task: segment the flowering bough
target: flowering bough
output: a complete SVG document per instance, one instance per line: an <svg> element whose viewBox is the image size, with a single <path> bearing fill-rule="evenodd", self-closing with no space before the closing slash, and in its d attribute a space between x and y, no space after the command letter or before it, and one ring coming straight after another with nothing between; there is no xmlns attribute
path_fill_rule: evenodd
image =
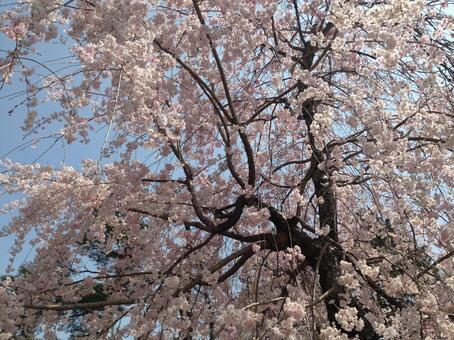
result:
<svg viewBox="0 0 454 340"><path fill-rule="evenodd" d="M2 186L7 193L22 193L26 198L3 207L18 213L0 235L15 235L12 258L22 250L27 235L32 236L37 255L16 274L3 277L0 289L0 332L3 338L21 338L41 334L50 339L62 331L85 337L247 338L340 339L451 338L454 333L453 218L454 184L453 18L445 13L450 2L396 0L382 1L241 1L181 0L173 1L117 0L33 0L1 12L2 32L14 42L14 49L1 53L2 88L19 71L26 86L24 105L29 109L23 130L32 132L58 121L65 124L56 137L67 142L90 142L91 131L103 126L107 129L99 160L84 160L81 170L3 161ZM58 72L35 58L33 45L60 38L69 45L73 60L71 73ZM56 113L40 112L40 93L60 104ZM118 162L107 162L112 154L120 154ZM135 154L147 154L143 162Z"/></svg>

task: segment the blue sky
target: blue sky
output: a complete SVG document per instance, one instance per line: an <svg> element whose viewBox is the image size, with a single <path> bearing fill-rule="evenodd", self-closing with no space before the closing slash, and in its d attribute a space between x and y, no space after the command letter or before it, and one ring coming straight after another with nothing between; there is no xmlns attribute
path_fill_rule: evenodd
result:
<svg viewBox="0 0 454 340"><path fill-rule="evenodd" d="M19 81L20 76L16 73L12 78L10 83L0 90L0 159L8 158L15 162L26 163L38 162L44 164L49 164L55 167L59 167L63 164L72 166L79 169L81 160L87 158L98 159L106 131L106 129L102 129L93 137L92 142L87 145L76 143L70 145L54 138L43 138L59 130L60 127L55 124L51 125L45 130L40 130L25 137L21 126L27 114L26 105L20 105L12 114L8 112L26 97L21 93L25 88L24 84ZM68 64L71 59L55 60L63 57L67 57L71 55L67 48L57 42L52 43L40 44L37 47L36 60L44 63L53 70L57 70ZM5 238L0 238L0 275L5 273L5 269L9 259L9 249L12 243L13 236ZM33 259L33 250L31 246L26 244L23 251L17 258L15 262L15 267L22 264L26 259ZM56 103L39 104L37 108L38 114L49 114L60 108ZM0 55L4 56L7 49L13 47L12 42L0 32ZM0 186L0 206L19 196L13 197L4 193ZM12 215L0 215L0 228L7 224ZM45 70L41 70L41 74L45 74Z"/></svg>

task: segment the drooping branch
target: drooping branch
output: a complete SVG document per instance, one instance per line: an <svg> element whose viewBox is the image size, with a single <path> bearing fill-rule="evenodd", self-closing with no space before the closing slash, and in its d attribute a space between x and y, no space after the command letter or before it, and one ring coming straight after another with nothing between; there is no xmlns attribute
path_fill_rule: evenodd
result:
<svg viewBox="0 0 454 340"><path fill-rule="evenodd" d="M215 264L208 269L208 272L212 274L219 270L228 264L232 261L240 257L244 260L237 261L241 264L237 266L233 266L232 274L238 270L254 253L253 250L252 245L249 245L231 254ZM188 282L181 288L177 289L173 295L175 297L179 296L180 293L188 291L198 284L204 284L203 276L199 275ZM227 275L222 279L226 279L231 275ZM265 242L260 245L265 246ZM219 279L222 277L221 275Z"/></svg>
<svg viewBox="0 0 454 340"><path fill-rule="evenodd" d="M129 305L139 303L141 299L118 299L120 300L103 301L82 303L64 304L27 304L23 306L27 309L43 310L54 311L63 311L79 309L83 309L94 310L109 306L124 305Z"/></svg>
<svg viewBox="0 0 454 340"><path fill-rule="evenodd" d="M248 252L244 253L238 261L230 268L218 278L218 283L219 283L223 282L229 278L237 272L254 254L252 247Z"/></svg>

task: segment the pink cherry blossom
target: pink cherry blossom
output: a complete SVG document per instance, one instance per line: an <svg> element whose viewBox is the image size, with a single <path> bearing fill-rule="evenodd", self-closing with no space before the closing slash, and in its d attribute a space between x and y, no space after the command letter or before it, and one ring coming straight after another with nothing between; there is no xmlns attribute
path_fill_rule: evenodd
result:
<svg viewBox="0 0 454 340"><path fill-rule="evenodd" d="M14 198L0 212L12 216L0 235L14 239L9 255L10 265L0 284L0 338L55 338L63 334L89 338L352 339L449 339L454 337L454 238L453 234L454 192L453 18L448 12L447 3L419 0L359 1L183 0L167 1L123 0L33 0L10 5L0 13L1 30L10 41L0 55L0 89L5 92L11 82L25 86L10 111L25 107L22 131L27 138L52 129L58 141L93 147L98 133L104 134L97 159L84 159L79 167L23 164L2 158L0 177L2 192ZM67 64L55 70L51 52L41 59L40 45L61 44L71 54ZM14 259L32 245L36 255L15 269Z"/></svg>

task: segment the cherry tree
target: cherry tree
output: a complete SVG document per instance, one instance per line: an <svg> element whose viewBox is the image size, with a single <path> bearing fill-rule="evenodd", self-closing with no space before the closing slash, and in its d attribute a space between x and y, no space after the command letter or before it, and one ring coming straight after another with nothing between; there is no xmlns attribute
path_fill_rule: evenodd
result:
<svg viewBox="0 0 454 340"><path fill-rule="evenodd" d="M2 88L16 75L24 81L26 97L22 102L28 113L22 129L28 133L58 126L57 137L68 143L90 144L94 131L101 129L105 136L99 159L85 159L79 168L2 161L1 190L24 197L5 206L3 212L17 212L0 235L15 235L10 264L31 238L37 254L19 270L3 277L0 288L0 331L2 339L42 336L51 339L64 332L88 338L320 339L451 339L454 335L454 224L454 105L453 94L454 64L453 17L448 15L449 1L407 0L231 0L158 0L33 0L14 4L1 13L2 31L15 45L1 54ZM57 72L37 60L35 45L52 40L68 46L76 62L71 69ZM53 113L41 108L42 95L55 104Z"/></svg>

